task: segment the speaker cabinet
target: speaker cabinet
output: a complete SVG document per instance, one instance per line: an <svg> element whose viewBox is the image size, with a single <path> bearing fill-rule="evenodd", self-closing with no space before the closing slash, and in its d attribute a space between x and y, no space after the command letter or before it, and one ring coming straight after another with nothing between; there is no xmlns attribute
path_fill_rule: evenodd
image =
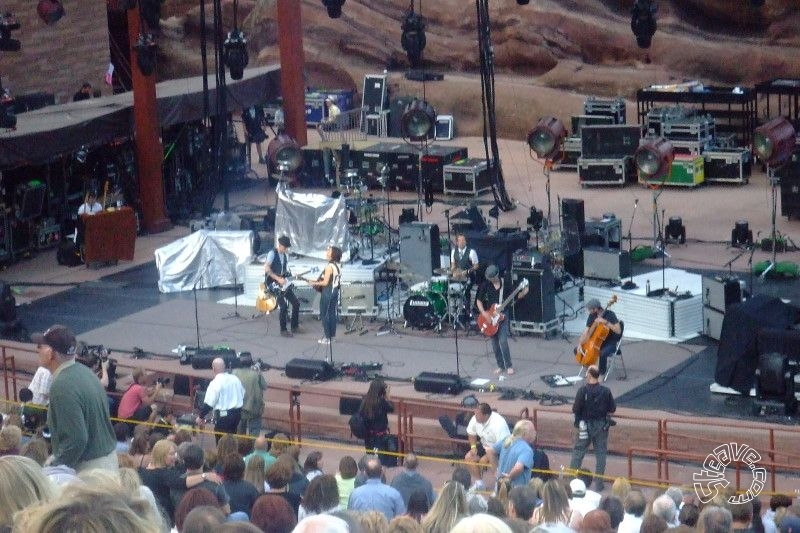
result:
<svg viewBox="0 0 800 533"><path fill-rule="evenodd" d="M362 107L366 107L365 114L379 113L387 108L388 102L387 75L365 75L362 94Z"/></svg>
<svg viewBox="0 0 800 533"><path fill-rule="evenodd" d="M366 316L373 317L377 316L379 309L376 304L375 291L375 282L369 282L367 283L342 283L340 289L340 316L351 316L359 314Z"/></svg>
<svg viewBox="0 0 800 533"><path fill-rule="evenodd" d="M709 307L703 307L703 334L715 340L720 340L721 336L722 326L725 314L725 313Z"/></svg>
<svg viewBox="0 0 800 533"><path fill-rule="evenodd" d="M211 369L213 360L216 358L222 358L225 362L227 368L238 368L238 357L234 349L201 349L196 351L191 357L191 364L193 369Z"/></svg>
<svg viewBox="0 0 800 533"><path fill-rule="evenodd" d="M427 372L421 372L414 380L414 389L418 392L425 392L441 394L459 394L462 390L462 383L460 378L454 374Z"/></svg>
<svg viewBox="0 0 800 533"><path fill-rule="evenodd" d="M333 367L325 361L295 358L286 363L285 374L288 378L319 381L326 381L334 377L335 373Z"/></svg>
<svg viewBox="0 0 800 533"><path fill-rule="evenodd" d="M583 235L585 232L585 222L584 201L581 199L575 199L563 198L561 201L561 210L562 226L567 226L566 221L573 221L577 224L577 228L579 235Z"/></svg>
<svg viewBox="0 0 800 533"><path fill-rule="evenodd" d="M742 301L741 288L739 281L734 278L710 277L704 276L702 280L703 305L715 309L724 313L728 307Z"/></svg>
<svg viewBox="0 0 800 533"><path fill-rule="evenodd" d="M441 245L439 238L439 225L421 222L413 222L408 224L400 225L400 261L409 267L413 273L427 279L433 275L433 270L440 268Z"/></svg>
<svg viewBox="0 0 800 533"><path fill-rule="evenodd" d="M587 248L583 250L584 256L584 277L589 278L609 280L618 280L630 276L631 272L631 262L629 253L626 251L612 250L605 250L601 248Z"/></svg>
<svg viewBox="0 0 800 533"><path fill-rule="evenodd" d="M550 322L556 318L555 299L555 280L551 269L512 269L512 280L516 288L523 278L529 281L529 292L521 300L516 300L511 311L514 321L541 323Z"/></svg>

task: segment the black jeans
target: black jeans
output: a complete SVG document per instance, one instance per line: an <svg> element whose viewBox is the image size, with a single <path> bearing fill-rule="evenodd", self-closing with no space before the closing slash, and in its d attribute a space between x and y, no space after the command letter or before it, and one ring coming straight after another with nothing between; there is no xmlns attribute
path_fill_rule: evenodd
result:
<svg viewBox="0 0 800 533"><path fill-rule="evenodd" d="M278 294L279 315L280 331L287 331L288 306L291 305L292 309L290 322L292 330L296 330L299 325L299 302L291 287Z"/></svg>
<svg viewBox="0 0 800 533"><path fill-rule="evenodd" d="M216 420L214 428L216 441L220 441L221 433L236 434L241 417L241 409L238 408L228 410L226 416L219 416Z"/></svg>

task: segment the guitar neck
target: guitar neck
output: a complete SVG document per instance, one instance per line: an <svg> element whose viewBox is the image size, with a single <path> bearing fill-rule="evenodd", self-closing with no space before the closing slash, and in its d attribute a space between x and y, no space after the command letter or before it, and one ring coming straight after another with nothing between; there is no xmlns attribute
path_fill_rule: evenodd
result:
<svg viewBox="0 0 800 533"><path fill-rule="evenodd" d="M497 308L498 312L502 311L523 288L523 284L520 284Z"/></svg>

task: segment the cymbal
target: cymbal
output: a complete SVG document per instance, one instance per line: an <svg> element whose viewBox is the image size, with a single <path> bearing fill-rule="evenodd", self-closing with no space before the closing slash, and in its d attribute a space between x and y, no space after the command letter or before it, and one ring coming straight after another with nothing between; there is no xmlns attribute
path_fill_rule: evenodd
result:
<svg viewBox="0 0 800 533"><path fill-rule="evenodd" d="M437 275L448 275L449 273L449 269L445 268L438 268L433 270L433 273Z"/></svg>

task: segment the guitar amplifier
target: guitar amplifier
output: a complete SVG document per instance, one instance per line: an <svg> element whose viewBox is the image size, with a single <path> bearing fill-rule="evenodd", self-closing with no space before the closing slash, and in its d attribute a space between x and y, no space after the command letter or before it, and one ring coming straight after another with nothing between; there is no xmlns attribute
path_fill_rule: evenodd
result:
<svg viewBox="0 0 800 533"><path fill-rule="evenodd" d="M375 282L369 282L367 283L342 283L340 289L340 310L339 315L344 316L348 316L361 315L369 317L376 317L379 313L379 308L376 304L375 293Z"/></svg>
<svg viewBox="0 0 800 533"><path fill-rule="evenodd" d="M584 254L584 277L589 278L611 280L618 280L630 276L631 272L631 260L628 251L611 250L607 250L592 248L587 248L583 250Z"/></svg>

